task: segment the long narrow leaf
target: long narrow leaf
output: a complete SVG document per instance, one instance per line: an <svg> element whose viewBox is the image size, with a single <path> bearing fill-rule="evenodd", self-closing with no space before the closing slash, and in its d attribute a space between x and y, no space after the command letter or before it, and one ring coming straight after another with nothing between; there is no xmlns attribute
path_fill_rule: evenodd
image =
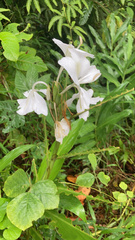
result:
<svg viewBox="0 0 135 240"><path fill-rule="evenodd" d="M3 157L0 161L0 171L1 171L5 168L16 158L24 152L28 150L34 146L35 145L29 144L31 145L23 145L16 148L12 150Z"/></svg>

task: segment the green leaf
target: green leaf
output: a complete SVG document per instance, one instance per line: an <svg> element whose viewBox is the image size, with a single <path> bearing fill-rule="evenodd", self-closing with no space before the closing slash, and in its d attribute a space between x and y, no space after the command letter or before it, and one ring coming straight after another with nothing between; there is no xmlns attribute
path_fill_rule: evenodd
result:
<svg viewBox="0 0 135 240"><path fill-rule="evenodd" d="M126 194L122 193L119 193L118 198L118 202L126 202L127 201L127 197Z"/></svg>
<svg viewBox="0 0 135 240"><path fill-rule="evenodd" d="M127 191L127 194L129 198L133 198L133 195L134 197L133 191Z"/></svg>
<svg viewBox="0 0 135 240"><path fill-rule="evenodd" d="M35 145L29 144L31 145L23 145L16 148L12 150L3 157L0 161L0 171L1 171L5 168L16 158L20 155L34 146Z"/></svg>
<svg viewBox="0 0 135 240"><path fill-rule="evenodd" d="M0 40L2 41L2 45L4 50L3 54L8 60L13 61L17 61L17 60L19 56L19 44L17 38L14 36L15 35L9 32L1 32L0 35Z"/></svg>
<svg viewBox="0 0 135 240"><path fill-rule="evenodd" d="M88 20L93 8L93 1L89 1L91 2L88 2L88 5L86 2L87 6L86 4L85 7L83 10L83 16L82 14L79 21L79 25L81 26L87 23Z"/></svg>
<svg viewBox="0 0 135 240"><path fill-rule="evenodd" d="M97 176L101 182L102 183L107 186L109 181L110 181L110 177L109 176L104 174L104 172L100 172Z"/></svg>
<svg viewBox="0 0 135 240"><path fill-rule="evenodd" d="M45 212L45 216L55 222L55 224L58 229L58 231L61 235L64 240L71 240L71 235L72 237L72 239L79 240L92 240L96 239L94 238L85 232L80 230L78 227L73 226L71 220L66 218L62 213L57 213L57 211L53 210L51 211L47 211Z"/></svg>
<svg viewBox="0 0 135 240"><path fill-rule="evenodd" d="M86 218L85 211L83 206L79 200L80 199L78 199L72 195L66 196L68 195L62 194L60 196L60 204L59 206L63 209L64 209L68 210L72 212L82 219L85 223L86 222Z"/></svg>
<svg viewBox="0 0 135 240"><path fill-rule="evenodd" d="M89 153L88 158L91 164L94 171L96 170L97 164L96 155L94 154L90 154Z"/></svg>
<svg viewBox="0 0 135 240"><path fill-rule="evenodd" d="M32 239L35 240L43 240L43 237L41 235L35 228L32 227L29 229L29 233L31 237L32 235Z"/></svg>
<svg viewBox="0 0 135 240"><path fill-rule="evenodd" d="M4 230L3 233L3 235L4 239L9 240L14 240L19 238L21 234L22 231L13 225L7 217L6 215L4 219L0 224L0 229Z"/></svg>
<svg viewBox="0 0 135 240"><path fill-rule="evenodd" d="M112 45L113 44L113 40L116 32L116 26L115 15L116 14L112 13L110 15L109 23L109 27L112 41Z"/></svg>
<svg viewBox="0 0 135 240"><path fill-rule="evenodd" d="M2 19L6 19L4 20L10 21L10 19L6 17L6 16L1 13L0 14L0 22Z"/></svg>
<svg viewBox="0 0 135 240"><path fill-rule="evenodd" d="M40 200L33 194L29 192L25 193L23 193L18 196L15 198L8 204L7 209L7 215L12 224L13 224L20 229L23 230L23 231L32 226L32 221L35 221L41 217L44 213L44 207Z"/></svg>
<svg viewBox="0 0 135 240"><path fill-rule="evenodd" d="M45 180L39 181L32 186L31 191L32 194L36 195L36 197L38 197L43 204L44 206L45 211L46 209L48 210L58 208L59 202L59 197L60 196L56 195L57 191L57 188L53 181L48 179L49 180Z"/></svg>
<svg viewBox="0 0 135 240"><path fill-rule="evenodd" d="M131 19L129 16L127 19L118 30L115 35L114 38L113 44L118 41L121 36L122 33L127 30L127 27L131 20Z"/></svg>
<svg viewBox="0 0 135 240"><path fill-rule="evenodd" d="M77 184L80 186L87 187L91 187L93 184L95 180L94 174L93 176L91 173L85 173L77 177L76 185Z"/></svg>
<svg viewBox="0 0 135 240"><path fill-rule="evenodd" d="M60 19L61 19L61 16L57 15L53 17L52 17L50 21L48 27L49 32L50 30L54 24L54 23Z"/></svg>
<svg viewBox="0 0 135 240"><path fill-rule="evenodd" d="M106 126L110 126L110 125L114 126L117 122L124 118L128 116L132 113L132 110L128 109L127 109L123 110L124 111L118 113L114 113L112 116L108 116L104 121L105 122L99 123L101 124L97 126L97 131L102 131L100 130L106 127Z"/></svg>
<svg viewBox="0 0 135 240"><path fill-rule="evenodd" d="M99 67L101 73L103 77L104 77L110 82L114 84L115 84L116 87L119 87L120 85L119 81L117 80L115 76L114 76L108 72L106 70L104 67Z"/></svg>
<svg viewBox="0 0 135 240"><path fill-rule="evenodd" d="M39 1L38 0L34 0L34 3L35 7L39 13L41 13L41 9L39 3Z"/></svg>
<svg viewBox="0 0 135 240"><path fill-rule="evenodd" d="M7 200L9 199L4 198L0 198L0 223L2 221L6 213L6 208L9 201Z"/></svg>
<svg viewBox="0 0 135 240"><path fill-rule="evenodd" d="M122 181L119 185L120 188L125 191L127 188L128 187L127 184L126 184L123 182Z"/></svg>
<svg viewBox="0 0 135 240"><path fill-rule="evenodd" d="M45 3L49 8L53 13L54 10L50 2L50 0L44 0ZM54 1L53 0L53 2L54 2Z"/></svg>
<svg viewBox="0 0 135 240"><path fill-rule="evenodd" d="M58 34L59 32L60 37L62 37L62 30L63 18L60 18L57 24Z"/></svg>
<svg viewBox="0 0 135 240"><path fill-rule="evenodd" d="M17 69L22 71L26 71L33 66L35 67L38 72L43 72L47 70L46 64L43 61L40 57L36 56L29 51L29 49L28 47L28 52L27 50L24 54L24 52L21 52L19 56L17 61L15 63L11 63L11 65Z"/></svg>
<svg viewBox="0 0 135 240"><path fill-rule="evenodd" d="M20 169L18 170L10 176L7 179L4 184L4 189L3 189L5 193L7 196L12 198L18 196L20 194L25 192L30 186L29 180L26 174L23 169Z"/></svg>
<svg viewBox="0 0 135 240"><path fill-rule="evenodd" d="M79 133L79 131L81 128L84 122L84 120L83 119L79 119L75 121L71 124L71 130L68 135L69 136L67 136L63 139L63 143L60 146L58 150L58 151L57 155L60 156L65 154L69 152L75 143L76 140Z"/></svg>
<svg viewBox="0 0 135 240"><path fill-rule="evenodd" d="M27 0L26 5L27 12L29 13L30 11L31 4L32 0Z"/></svg>
<svg viewBox="0 0 135 240"><path fill-rule="evenodd" d="M102 50L106 49L106 47L102 41L99 35L92 26L88 25L90 26L88 26L92 34L95 38L96 42L100 47Z"/></svg>

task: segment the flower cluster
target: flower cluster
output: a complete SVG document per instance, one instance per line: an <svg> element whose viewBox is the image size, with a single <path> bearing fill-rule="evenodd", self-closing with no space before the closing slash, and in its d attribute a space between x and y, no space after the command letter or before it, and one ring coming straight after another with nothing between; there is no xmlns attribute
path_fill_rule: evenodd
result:
<svg viewBox="0 0 135 240"><path fill-rule="evenodd" d="M77 89L78 93L73 94L71 98L66 101L67 106L69 107L75 99L78 99L76 107L76 110L79 115L79 118L83 118L86 121L89 115L89 111L86 110L90 108L90 104L95 104L98 102L103 100L103 98L97 97L93 97L93 89L86 90L80 86L82 84L91 83L95 81L99 78L101 74L99 70L97 69L95 65L90 65L90 61L86 57L94 58L94 55L88 53L77 48L70 44L66 44L59 40L53 38L53 40L60 48L63 52L65 56L61 59L58 62L61 67L59 73L58 77L56 81L58 81L61 73L64 69L67 71L73 82L72 84L67 86L61 93L61 95L63 94L71 88L74 87ZM17 100L19 104L17 113L21 115L25 115L33 111L38 114L42 114L46 116L48 115L48 109L47 104L44 98L36 92L42 92L45 96L49 102L50 98L49 86L44 82L38 81L32 87L32 89L24 93L25 99L19 99ZM67 136L70 130L69 124L67 119L63 118L59 122L57 118L55 121L55 133L56 141L62 143L64 137ZM46 85L47 89L42 89L38 90L34 88L38 83Z"/></svg>

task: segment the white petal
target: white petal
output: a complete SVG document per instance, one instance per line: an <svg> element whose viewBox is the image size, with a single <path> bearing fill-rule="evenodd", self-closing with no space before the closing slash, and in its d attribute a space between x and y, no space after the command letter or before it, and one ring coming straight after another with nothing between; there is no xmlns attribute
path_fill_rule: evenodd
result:
<svg viewBox="0 0 135 240"><path fill-rule="evenodd" d="M26 99L18 99L17 101L19 104L18 109L20 109L16 112L20 115L26 115L28 113L33 111L33 94L32 90L26 92L24 93L25 97L27 94L28 98Z"/></svg>
<svg viewBox="0 0 135 240"><path fill-rule="evenodd" d="M56 141L57 141L61 143L62 143L64 137L67 136L70 130L70 127L67 121L69 120L66 121L64 118L62 120L58 122L58 120L55 124L55 135Z"/></svg>
<svg viewBox="0 0 135 240"><path fill-rule="evenodd" d="M41 90L36 90L40 92L42 92L45 96L47 93L47 89L39 89Z"/></svg>
<svg viewBox="0 0 135 240"><path fill-rule="evenodd" d="M70 56L70 54L69 49L73 49L74 47L74 46L70 44L66 44L59 40L54 38L53 41L56 42L54 43L58 45L65 55L66 56Z"/></svg>
<svg viewBox="0 0 135 240"><path fill-rule="evenodd" d="M46 116L47 116L48 112L48 110L46 102L43 97L41 97L35 90L34 92L34 96L33 107L33 111L34 111L38 114L42 114Z"/></svg>
<svg viewBox="0 0 135 240"><path fill-rule="evenodd" d="M93 54L88 53L82 50L75 48L76 52L79 52L77 53L84 57L88 57L95 58ZM70 51L70 50L69 49L69 51Z"/></svg>
<svg viewBox="0 0 135 240"><path fill-rule="evenodd" d="M79 85L78 79L76 66L76 62L70 57L63 57L62 59L58 61L59 64L66 69L66 70L74 82L75 83L78 85Z"/></svg>
<svg viewBox="0 0 135 240"><path fill-rule="evenodd" d="M21 115L26 115L26 114L34 111L38 114L42 114L46 116L48 114L48 110L46 102L36 91L37 90L31 90L26 92L25 91L24 96L28 97L25 99L19 99L17 100L19 104L17 113Z"/></svg>
<svg viewBox="0 0 135 240"><path fill-rule="evenodd" d="M67 106L69 107L72 103L74 100L75 99L79 97L79 93L75 94L73 94L72 98L68 99L66 102Z"/></svg>
<svg viewBox="0 0 135 240"><path fill-rule="evenodd" d="M100 72L96 67L97 66L92 65L94 66L89 66L87 69L87 73L82 76L79 80L79 84L81 84L90 83L95 81L100 77L101 73Z"/></svg>

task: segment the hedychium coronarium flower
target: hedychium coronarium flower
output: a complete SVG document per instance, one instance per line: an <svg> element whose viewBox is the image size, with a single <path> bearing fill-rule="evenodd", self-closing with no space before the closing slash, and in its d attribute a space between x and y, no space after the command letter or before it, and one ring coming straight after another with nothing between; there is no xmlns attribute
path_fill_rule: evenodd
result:
<svg viewBox="0 0 135 240"><path fill-rule="evenodd" d="M95 65L90 65L90 63L88 59L86 57L88 56L84 54L83 55L81 50L77 49L79 51L77 51L74 49L69 49L71 56L64 57L57 62L68 72L68 73L75 84L78 85L87 83L91 83L95 81L99 78L101 74L99 70L97 69Z"/></svg>
<svg viewBox="0 0 135 240"><path fill-rule="evenodd" d="M86 52L77 48L76 48L71 44L66 44L59 40L54 38L53 41L56 42L54 43L58 45L63 52L66 58L67 57L71 57L72 59L72 55L71 53L72 51L76 52L76 55L77 53L80 57L84 58L89 57L94 58L94 55ZM65 67L62 66L63 65L58 62L61 66L60 71L59 69L59 73L56 81L58 81L61 74L63 70L64 67L67 71L68 71Z"/></svg>
<svg viewBox="0 0 135 240"><path fill-rule="evenodd" d="M71 98L66 101L68 108L76 98L77 99L78 99L76 107L77 113L79 114L79 118L83 118L86 121L89 116L89 111L85 111L85 110L89 109L91 104L95 105L98 102L103 100L103 98L97 97L92 97L93 95L93 91L92 89L86 90L85 89L80 87L81 86L76 86L77 90L78 88L78 92L77 94L73 94L72 98Z"/></svg>
<svg viewBox="0 0 135 240"><path fill-rule="evenodd" d="M25 115L33 111L39 115L40 114L42 114L46 116L48 115L48 111L47 104L44 98L36 92L40 92L43 93L46 97L48 101L50 98L50 92L49 85L41 81L37 81L39 82L34 83L31 90L24 92L23 95L27 98L23 99L18 99L17 101L19 105L18 108L19 110L16 112L20 115ZM47 89L39 89L41 90L35 89L35 86L38 84L42 84L47 86Z"/></svg>

